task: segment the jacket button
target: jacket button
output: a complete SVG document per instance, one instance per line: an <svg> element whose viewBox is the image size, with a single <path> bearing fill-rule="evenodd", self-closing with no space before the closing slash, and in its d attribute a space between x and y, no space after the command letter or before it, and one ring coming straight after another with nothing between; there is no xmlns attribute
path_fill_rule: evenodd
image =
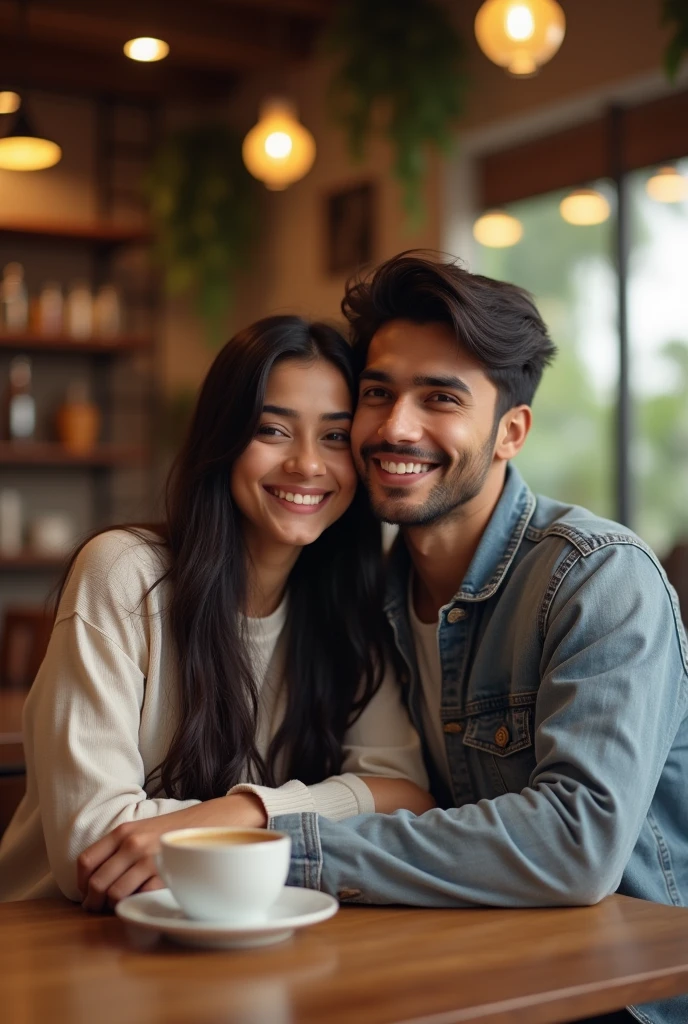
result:
<svg viewBox="0 0 688 1024"><path fill-rule="evenodd" d="M501 725L495 732L494 740L495 744L501 748L503 748L507 746L510 740L510 736L508 728L504 725Z"/></svg>
<svg viewBox="0 0 688 1024"><path fill-rule="evenodd" d="M447 617L447 621L449 624L453 624L463 619L466 615L466 611L461 608L453 608L448 612Z"/></svg>
<svg viewBox="0 0 688 1024"><path fill-rule="evenodd" d="M453 734L458 734L463 732L464 727L462 723L458 722L448 722L443 725L443 729L444 733Z"/></svg>

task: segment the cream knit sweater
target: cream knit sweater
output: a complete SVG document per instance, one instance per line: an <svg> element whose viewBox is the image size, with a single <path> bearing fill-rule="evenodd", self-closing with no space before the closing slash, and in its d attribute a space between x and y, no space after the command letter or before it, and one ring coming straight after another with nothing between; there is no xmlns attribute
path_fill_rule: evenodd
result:
<svg viewBox="0 0 688 1024"><path fill-rule="evenodd" d="M24 740L27 769L27 792L0 844L0 902L62 894L77 901L82 897L76 885L76 859L85 848L122 823L168 813L198 802L148 797L143 785L146 776L164 758L177 724L177 662L165 612L170 590L164 583L145 596L163 569L160 551L124 531L112 531L95 538L81 551L62 599L46 656L29 694L24 713ZM236 790L249 788L261 797L269 815L310 809L335 820L374 810L372 795L360 775L406 778L427 787L419 741L409 722L394 681L389 677L345 737L343 774L308 787L293 779L276 789L253 785L249 777ZM260 690L257 744L264 755L283 717L281 658L286 604L267 619L246 619Z"/></svg>

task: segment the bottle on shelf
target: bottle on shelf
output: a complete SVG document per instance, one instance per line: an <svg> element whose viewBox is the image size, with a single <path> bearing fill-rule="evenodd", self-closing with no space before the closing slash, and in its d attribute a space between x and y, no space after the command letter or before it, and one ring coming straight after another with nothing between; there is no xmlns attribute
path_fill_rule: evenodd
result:
<svg viewBox="0 0 688 1024"><path fill-rule="evenodd" d="M103 339L113 339L122 332L122 311L120 295L118 290L113 284L103 284L98 291L94 303L94 326L96 336Z"/></svg>
<svg viewBox="0 0 688 1024"><path fill-rule="evenodd" d="M65 402L57 409L56 424L58 438L64 447L74 454L84 454L93 450L97 443L101 424L101 414L99 408L90 400L87 382L80 379L72 382L68 389Z"/></svg>
<svg viewBox="0 0 688 1024"><path fill-rule="evenodd" d="M64 304L61 286L55 282L46 282L40 293L38 300L38 322L37 327L40 334L48 336L56 336L62 334L64 329L63 317L64 311Z"/></svg>
<svg viewBox="0 0 688 1024"><path fill-rule="evenodd" d="M75 340L85 340L93 336L93 300L90 288L84 280L74 281L67 295L65 315L67 334Z"/></svg>
<svg viewBox="0 0 688 1024"><path fill-rule="evenodd" d="M24 270L21 264L17 262L10 262L4 267L2 283L2 317L0 322L7 333L19 333L27 331L29 312L28 294L24 278Z"/></svg>
<svg viewBox="0 0 688 1024"><path fill-rule="evenodd" d="M10 362L9 373L9 384L6 405L6 435L9 440L27 440L33 438L35 432L36 420L35 402L32 391L32 372L30 360L24 356L17 356Z"/></svg>

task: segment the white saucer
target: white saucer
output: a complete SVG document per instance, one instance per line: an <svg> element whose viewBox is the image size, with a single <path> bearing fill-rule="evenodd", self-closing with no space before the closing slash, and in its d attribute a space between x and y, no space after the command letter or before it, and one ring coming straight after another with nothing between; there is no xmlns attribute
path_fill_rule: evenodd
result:
<svg viewBox="0 0 688 1024"><path fill-rule="evenodd" d="M232 949L262 946L284 941L297 929L324 921L336 913L339 906L334 898L319 891L287 886L269 911L265 921L249 925L234 925L224 922L192 920L184 914L169 889L165 889L132 895L120 901L116 906L116 913L123 920L138 927L162 933L176 942L191 946L221 949Z"/></svg>

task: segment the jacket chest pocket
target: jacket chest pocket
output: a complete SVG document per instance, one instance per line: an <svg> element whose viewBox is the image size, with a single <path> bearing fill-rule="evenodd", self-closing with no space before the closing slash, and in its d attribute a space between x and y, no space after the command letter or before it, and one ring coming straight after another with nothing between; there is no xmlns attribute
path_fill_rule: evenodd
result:
<svg viewBox="0 0 688 1024"><path fill-rule="evenodd" d="M501 706L479 711L467 717L463 742L467 757L473 768L474 785L479 794L478 799L482 796L493 796L508 792L518 792L527 787L535 762L533 737L535 699L531 702L515 704L507 701Z"/></svg>

